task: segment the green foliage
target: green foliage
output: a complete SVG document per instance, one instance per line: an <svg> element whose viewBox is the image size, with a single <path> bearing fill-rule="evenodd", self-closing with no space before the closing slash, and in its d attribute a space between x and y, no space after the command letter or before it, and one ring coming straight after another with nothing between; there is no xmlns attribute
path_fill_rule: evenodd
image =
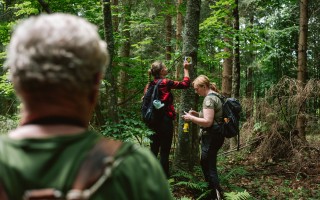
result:
<svg viewBox="0 0 320 200"><path fill-rule="evenodd" d="M245 191L239 192L235 192L225 193L224 195L226 200L247 200L254 199L246 190Z"/></svg>
<svg viewBox="0 0 320 200"><path fill-rule="evenodd" d="M13 9L17 10L15 12L15 14L17 17L23 16L26 17L34 14L38 14L39 12L39 11L35 6L38 4L33 3L30 1L24 1L24 2L19 4L15 4L13 8Z"/></svg>
<svg viewBox="0 0 320 200"><path fill-rule="evenodd" d="M183 196L185 197L178 198L175 200L192 200L192 198L187 197Z"/></svg>
<svg viewBox="0 0 320 200"><path fill-rule="evenodd" d="M191 173L187 171L181 170L176 171L171 177L172 177L170 184L173 189L172 190L175 188L182 188L180 187L186 188L192 191L194 192L192 193L199 193L200 198L207 197L210 192L211 191L207 189L208 185L206 181L205 183L202 179L201 181L201 175L200 169L196 169L194 174Z"/></svg>
<svg viewBox="0 0 320 200"><path fill-rule="evenodd" d="M238 186L230 184L229 180L232 180L234 178L243 176L247 175L248 172L247 171L244 167L232 166L234 167L230 170L231 171L225 172L220 176L220 180L222 184L228 186L230 188L238 190L241 190L241 188L238 188Z"/></svg>
<svg viewBox="0 0 320 200"><path fill-rule="evenodd" d="M0 135L5 134L6 134L11 130L18 126L18 123L17 116L4 116L0 115Z"/></svg>
<svg viewBox="0 0 320 200"><path fill-rule="evenodd" d="M176 171L172 176L172 179L170 179L170 184L172 188L180 187L187 188L192 191L193 194L199 194L199 196L195 199L199 200L204 199L210 194L211 190L209 190L207 182L203 182L202 172L200 168L196 167L193 173L181 170ZM233 170L226 174L225 173L219 174L220 180L223 186L227 186L237 191L225 192L224 195L226 200L246 200L253 199L249 193L245 190L241 188L232 185L228 183L228 180L232 180L238 177L247 175L247 171L242 167L238 167L233 169Z"/></svg>
<svg viewBox="0 0 320 200"><path fill-rule="evenodd" d="M0 43L4 45L6 45L8 43L9 39L9 29L7 23L1 22L0 23ZM5 53L4 52L0 52L0 61L5 55Z"/></svg>
<svg viewBox="0 0 320 200"><path fill-rule="evenodd" d="M105 136L115 138L124 141L135 141L139 143L141 145L148 143L149 143L149 141L148 137L153 134L153 131L152 131L146 127L144 123L139 119L137 119L131 116L137 116L132 112L128 112L120 115L121 119L120 119L119 123L114 123L110 121L109 121L103 126L102 127L101 133Z"/></svg>
<svg viewBox="0 0 320 200"><path fill-rule="evenodd" d="M12 97L14 96L14 92L13 85L8 80L8 74L3 74L5 75L0 76L0 93L2 97Z"/></svg>
<svg viewBox="0 0 320 200"><path fill-rule="evenodd" d="M253 127L253 131L256 132L264 132L268 130L265 122L256 122Z"/></svg>
<svg viewBox="0 0 320 200"><path fill-rule="evenodd" d="M205 191L206 186L207 188L207 183L203 182L193 182L185 181L181 181L177 183L176 182L175 186L183 186L190 189L198 191Z"/></svg>

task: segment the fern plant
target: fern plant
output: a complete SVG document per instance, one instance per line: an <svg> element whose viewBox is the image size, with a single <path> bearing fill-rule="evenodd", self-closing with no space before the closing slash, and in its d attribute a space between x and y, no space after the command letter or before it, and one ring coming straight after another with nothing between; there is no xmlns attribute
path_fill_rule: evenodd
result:
<svg viewBox="0 0 320 200"><path fill-rule="evenodd" d="M199 177L200 176L196 176L199 172L199 170L194 170L195 173L187 172L189 171L177 170L172 176L172 177L174 180L175 181L171 181L171 187L176 188L186 188L192 191L193 194L198 193L200 194L206 191L208 186L206 182L202 181Z"/></svg>
<svg viewBox="0 0 320 200"><path fill-rule="evenodd" d="M221 173L220 178L220 182L224 185L232 189L241 190L241 188L237 187L237 186L230 183L229 180L232 180L237 177L242 177L249 173L242 167L233 166L235 167L233 168L228 172Z"/></svg>
<svg viewBox="0 0 320 200"><path fill-rule="evenodd" d="M248 200L255 199L245 190L241 192L234 192L224 193L224 198L227 200Z"/></svg>

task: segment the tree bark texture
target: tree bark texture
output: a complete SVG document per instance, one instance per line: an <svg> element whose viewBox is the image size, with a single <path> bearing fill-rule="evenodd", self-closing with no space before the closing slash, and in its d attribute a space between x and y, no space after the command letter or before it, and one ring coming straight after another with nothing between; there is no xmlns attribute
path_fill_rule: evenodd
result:
<svg viewBox="0 0 320 200"><path fill-rule="evenodd" d="M200 14L201 0L187 0L187 8L185 20L185 33L183 43L183 56L191 56L193 60L193 66L189 69L191 80L193 80L196 74L195 69L196 68L192 67L197 65L198 42L199 32ZM179 117L179 121L178 142L175 160L175 166L182 169L186 169L193 170L194 165L199 162L199 141L197 127L196 125L190 124L190 129L189 133L183 133L183 121L181 117ZM197 109L195 104L198 100L198 96L196 96L192 88L182 91L181 102L181 110L178 112L188 111L190 108Z"/></svg>
<svg viewBox="0 0 320 200"><path fill-rule="evenodd" d="M173 28L172 23L172 18L171 14L166 14L165 19L165 23L166 43L166 60L171 60L172 47L171 43L172 37L172 32ZM171 0L166 0L166 5L171 6Z"/></svg>
<svg viewBox="0 0 320 200"><path fill-rule="evenodd" d="M175 51L178 52L182 51L181 50L180 47L183 39L182 36L183 20L183 16L180 10L182 8L180 7L183 1L181 0L177 0L177 10L176 27L176 47ZM180 76L182 70L180 65L176 65L176 72L175 77L177 80Z"/></svg>
<svg viewBox="0 0 320 200"><path fill-rule="evenodd" d="M110 62L106 70L105 79L107 83L106 86L106 102L107 114L107 118L115 122L118 122L117 103L116 86L117 86L114 75L113 74L113 68L112 63L114 52L114 45L113 30L111 12L111 7L110 0L102 0L103 17L104 21L104 25L105 41L106 41L108 45L108 49L110 56ZM100 100L102 104L105 100L104 99L100 99Z"/></svg>
<svg viewBox="0 0 320 200"><path fill-rule="evenodd" d="M130 30L131 7L131 3L130 0L128 1L123 1L123 6L124 10L122 16L121 22L122 28L120 28L124 31L122 31L123 43L121 44L120 51L120 57L123 58L129 58L130 56L131 37ZM119 87L119 102L124 102L127 97L128 94L132 94L127 90L128 81L129 77L126 71L125 70L121 70L119 74L118 89ZM120 66L125 69L125 68L129 68L130 66L128 62L124 61L125 62L120 63Z"/></svg>
<svg viewBox="0 0 320 200"><path fill-rule="evenodd" d="M301 88L304 88L306 82L307 66L307 44L308 22L308 0L300 0L300 10L299 33L298 54L298 73L297 77ZM306 123L306 118L304 114L306 107L305 102L303 102L300 113L298 113L297 125L296 126L299 133L300 138L304 139L305 141L306 137L305 133Z"/></svg>
<svg viewBox="0 0 320 200"><path fill-rule="evenodd" d="M113 16L113 26L114 32L119 32L119 19L118 15L119 11L119 1L117 0L112 0L112 4L114 8L113 10L116 15Z"/></svg>
<svg viewBox="0 0 320 200"><path fill-rule="evenodd" d="M240 96L240 48L239 29L239 13L238 0L235 0L234 19L235 20L234 27L236 35L235 40L235 44L234 61L233 80L233 95L235 98L239 98Z"/></svg>
<svg viewBox="0 0 320 200"><path fill-rule="evenodd" d="M251 50L248 54L248 57L245 59L249 60L248 66L246 68L246 83L247 81L245 92L246 97L247 101L251 101L252 108L247 110L246 115L246 119L248 119L252 116L254 108L253 94L254 90L253 77L254 72L253 69L254 54ZM250 25L252 28L253 24L254 17L252 14L250 17ZM249 41L250 44L253 44L251 43L253 42Z"/></svg>
<svg viewBox="0 0 320 200"><path fill-rule="evenodd" d="M224 47L224 52L230 55L228 56L230 57L225 58L223 62L222 83L222 94L227 97L231 97L232 89L232 66L233 68L232 59L232 51L228 46ZM230 43L230 39L228 38L226 38L224 39L225 43Z"/></svg>

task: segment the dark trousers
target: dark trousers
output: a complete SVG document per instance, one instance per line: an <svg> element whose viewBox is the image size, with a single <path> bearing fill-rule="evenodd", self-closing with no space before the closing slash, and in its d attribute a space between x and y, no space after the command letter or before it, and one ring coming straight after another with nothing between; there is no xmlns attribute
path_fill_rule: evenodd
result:
<svg viewBox="0 0 320 200"><path fill-rule="evenodd" d="M220 187L217 169L217 155L219 150L222 146L224 142L224 137L220 134L216 132L217 133L211 133L203 134L201 138L201 165L202 169L205 179L209 184L209 189L220 189Z"/></svg>
<svg viewBox="0 0 320 200"><path fill-rule="evenodd" d="M157 157L160 151L160 162L165 173L168 178L169 176L169 156L171 148L173 136L173 120L167 116L164 116L162 120L159 120L159 124L158 122L154 129L155 133L151 136L150 135L151 145L150 143L151 150L156 157Z"/></svg>

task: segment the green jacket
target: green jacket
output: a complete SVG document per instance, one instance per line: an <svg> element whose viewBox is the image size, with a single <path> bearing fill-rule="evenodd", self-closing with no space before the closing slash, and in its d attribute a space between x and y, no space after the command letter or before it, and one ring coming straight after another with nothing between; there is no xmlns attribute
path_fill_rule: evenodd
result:
<svg viewBox="0 0 320 200"><path fill-rule="evenodd" d="M59 190L66 194L70 189L76 176L79 167L87 154L101 136L89 131L88 131L77 135L67 136L63 136L41 139L27 139L17 140L9 138L6 136L0 136L0 181L4 186L10 200L21 200L25 190L47 188L54 188ZM161 167L155 157L146 149L140 147L135 149L132 143L123 143L114 158L124 157L123 161L113 170L112 175L96 193L92 196L91 200L100 200L104 199L119 200L125 199L140 200L158 199L160 200L173 199L166 179Z"/></svg>

